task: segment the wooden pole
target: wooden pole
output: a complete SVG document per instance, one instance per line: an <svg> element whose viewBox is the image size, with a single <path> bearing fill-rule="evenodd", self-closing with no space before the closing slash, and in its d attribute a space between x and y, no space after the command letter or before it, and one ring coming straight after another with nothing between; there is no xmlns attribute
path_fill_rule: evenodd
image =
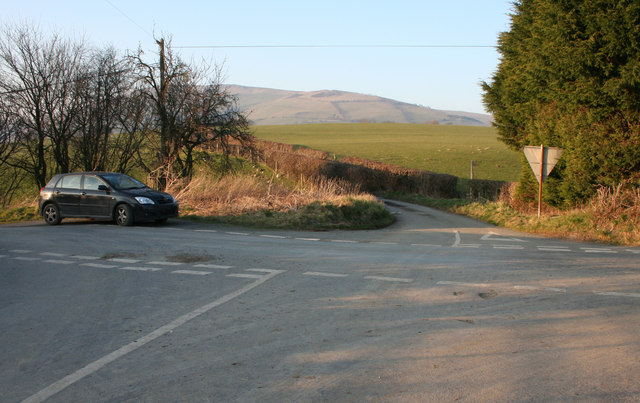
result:
<svg viewBox="0 0 640 403"><path fill-rule="evenodd" d="M539 187L538 208L538 218L540 218L541 214L541 207L542 191L542 187L544 168L544 147L542 144L540 147L540 174Z"/></svg>

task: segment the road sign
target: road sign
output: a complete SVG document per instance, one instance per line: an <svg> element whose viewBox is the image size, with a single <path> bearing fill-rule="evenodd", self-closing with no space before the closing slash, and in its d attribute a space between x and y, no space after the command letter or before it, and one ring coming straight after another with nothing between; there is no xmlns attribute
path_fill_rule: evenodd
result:
<svg viewBox="0 0 640 403"><path fill-rule="evenodd" d="M540 217L541 213L542 183L555 166L562 153L562 149L553 147L544 147L542 144L540 147L534 146L524 146L524 153L539 183L538 208L538 217Z"/></svg>
<svg viewBox="0 0 640 403"><path fill-rule="evenodd" d="M546 178L551 172L560 158L562 153L562 149L553 147L524 146L524 153L539 183L545 180ZM541 167L541 159L543 163Z"/></svg>

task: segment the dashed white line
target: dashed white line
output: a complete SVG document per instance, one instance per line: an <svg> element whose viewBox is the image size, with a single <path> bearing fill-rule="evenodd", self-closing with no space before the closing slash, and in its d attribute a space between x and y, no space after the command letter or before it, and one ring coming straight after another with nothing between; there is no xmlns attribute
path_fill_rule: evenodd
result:
<svg viewBox="0 0 640 403"><path fill-rule="evenodd" d="M263 275L252 274L242 273L233 273L235 274L230 274L226 276L228 277L243 278L258 279L264 277Z"/></svg>
<svg viewBox="0 0 640 403"><path fill-rule="evenodd" d="M239 232L226 232L226 234L232 235L236 235L247 236L249 235L249 233Z"/></svg>
<svg viewBox="0 0 640 403"><path fill-rule="evenodd" d="M154 272L163 270L161 268L149 267L139 267L127 266L125 267L121 267L118 269L123 270L135 271Z"/></svg>
<svg viewBox="0 0 640 403"><path fill-rule="evenodd" d="M171 273L175 274L179 274L198 275L203 276L212 274L212 272L203 271L187 270L176 270L171 272Z"/></svg>
<svg viewBox="0 0 640 403"><path fill-rule="evenodd" d="M285 239L287 238L286 236L274 235L265 234L261 234L260 237L267 238L281 239Z"/></svg>
<svg viewBox="0 0 640 403"><path fill-rule="evenodd" d="M80 266L83 266L95 268L104 268L106 269L119 267L115 265L102 264L100 263L81 263Z"/></svg>
<svg viewBox="0 0 640 403"><path fill-rule="evenodd" d="M145 264L153 265L170 266L179 266L185 264L181 262L177 262L159 261L152 261L150 262L146 262Z"/></svg>
<svg viewBox="0 0 640 403"><path fill-rule="evenodd" d="M318 238L304 238L298 237L293 239L296 239L294 240L309 241L320 241L320 239Z"/></svg>
<svg viewBox="0 0 640 403"><path fill-rule="evenodd" d="M16 257L11 258L15 260L30 261L38 261L43 259L39 257L38 257L18 256Z"/></svg>
<svg viewBox="0 0 640 403"><path fill-rule="evenodd" d="M454 285L458 286L477 287L486 288L491 286L490 284L482 283L470 283L451 281L439 281L435 284L440 285Z"/></svg>
<svg viewBox="0 0 640 403"><path fill-rule="evenodd" d="M516 250L523 250L524 248L523 246L519 245L493 245L493 248L496 249Z"/></svg>
<svg viewBox="0 0 640 403"><path fill-rule="evenodd" d="M375 280L391 282L403 282L408 283L413 282L413 279L401 278L390 277L380 276L365 276L364 279Z"/></svg>
<svg viewBox="0 0 640 403"><path fill-rule="evenodd" d="M192 267L202 268L215 269L226 270L232 268L233 266L220 265L212 264L197 264Z"/></svg>
<svg viewBox="0 0 640 403"><path fill-rule="evenodd" d="M617 252L609 248L593 248L583 247L579 249L582 249L584 252L589 253L617 253Z"/></svg>
<svg viewBox="0 0 640 403"><path fill-rule="evenodd" d="M61 253L47 252L43 252L38 255L44 256L59 257L63 257L67 255Z"/></svg>
<svg viewBox="0 0 640 403"><path fill-rule="evenodd" d="M338 243L358 243L358 241L350 240L339 240L333 239L329 241L331 242Z"/></svg>
<svg viewBox="0 0 640 403"><path fill-rule="evenodd" d="M28 253L32 253L35 252L31 250L15 249L13 250L9 250L9 252L16 253L24 254Z"/></svg>
<svg viewBox="0 0 640 403"><path fill-rule="evenodd" d="M541 251L558 252L570 252L572 251L568 248L564 247L554 247L542 246L538 246L537 249Z"/></svg>
<svg viewBox="0 0 640 403"><path fill-rule="evenodd" d="M116 258L113 258L109 259L106 260L119 263L131 264L134 264L140 262L140 260L134 259Z"/></svg>
<svg viewBox="0 0 640 403"><path fill-rule="evenodd" d="M524 285L517 285L512 288L520 290L542 291L549 291L566 293L566 289L552 287L532 286Z"/></svg>
<svg viewBox="0 0 640 403"><path fill-rule="evenodd" d="M198 232L213 233L214 233L218 232L215 230L199 229L194 231Z"/></svg>

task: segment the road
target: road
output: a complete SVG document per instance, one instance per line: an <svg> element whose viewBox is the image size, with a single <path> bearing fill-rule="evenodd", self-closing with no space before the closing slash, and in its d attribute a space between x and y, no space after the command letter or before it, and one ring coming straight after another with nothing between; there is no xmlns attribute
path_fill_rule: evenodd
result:
<svg viewBox="0 0 640 403"><path fill-rule="evenodd" d="M378 231L298 232L242 229L174 220L162 226L146 225L124 228L108 223L66 221L54 227L39 223L0 226L0 402L279 402L568 401L640 401L640 249L545 239L511 231L423 207L393 201L388 207L398 218L394 225Z"/></svg>

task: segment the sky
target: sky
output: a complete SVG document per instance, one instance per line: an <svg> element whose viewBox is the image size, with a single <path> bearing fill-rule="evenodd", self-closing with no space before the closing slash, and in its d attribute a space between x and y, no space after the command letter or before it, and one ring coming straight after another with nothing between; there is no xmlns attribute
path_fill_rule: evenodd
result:
<svg viewBox="0 0 640 403"><path fill-rule="evenodd" d="M55 32L68 38L82 38L91 45L98 47L111 45L124 52L141 48L150 54L158 51L154 38L171 37L173 48L184 60L196 64L206 61L223 67L224 83L298 91L333 90L352 91L445 110L486 113L482 100L481 81L490 81L499 64L499 55L495 47L499 33L509 30L512 0L361 0L269 0L183 1L145 0L11 0L0 0L1 11L0 22L4 25L28 23L44 33Z"/></svg>

